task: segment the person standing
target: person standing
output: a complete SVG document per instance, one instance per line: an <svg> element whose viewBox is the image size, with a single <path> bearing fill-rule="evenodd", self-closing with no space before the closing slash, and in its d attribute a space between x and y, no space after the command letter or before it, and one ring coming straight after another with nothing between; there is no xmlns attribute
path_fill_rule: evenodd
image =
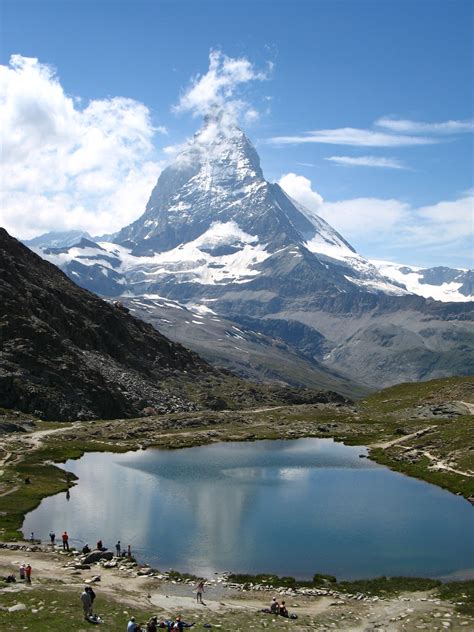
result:
<svg viewBox="0 0 474 632"><path fill-rule="evenodd" d="M25 578L25 569L26 567L24 563L22 563L19 568L19 572L20 580L24 580Z"/></svg>
<svg viewBox="0 0 474 632"><path fill-rule="evenodd" d="M49 534L50 539L52 547L55 543L55 534L52 530Z"/></svg>
<svg viewBox="0 0 474 632"><path fill-rule="evenodd" d="M93 604L96 597L96 594L91 586L87 586L85 589L89 594L90 595L91 603L91 615L93 612Z"/></svg>
<svg viewBox="0 0 474 632"><path fill-rule="evenodd" d="M120 557L121 553L121 544L120 540L118 540L115 546L116 550L116 556L119 557Z"/></svg>
<svg viewBox="0 0 474 632"><path fill-rule="evenodd" d="M202 596L204 591L204 582L202 579L198 584L196 590L197 603L203 604Z"/></svg>
<svg viewBox="0 0 474 632"><path fill-rule="evenodd" d="M91 596L86 587L82 593L81 596L81 600L83 607L84 620L88 620L92 613L92 601Z"/></svg>
<svg viewBox="0 0 474 632"><path fill-rule="evenodd" d="M62 533L62 538L63 550L65 550L69 551L69 537L67 531L64 531L63 535Z"/></svg>
<svg viewBox="0 0 474 632"><path fill-rule="evenodd" d="M26 582L30 584L31 584L31 578L32 568L30 564L28 564L25 569Z"/></svg>

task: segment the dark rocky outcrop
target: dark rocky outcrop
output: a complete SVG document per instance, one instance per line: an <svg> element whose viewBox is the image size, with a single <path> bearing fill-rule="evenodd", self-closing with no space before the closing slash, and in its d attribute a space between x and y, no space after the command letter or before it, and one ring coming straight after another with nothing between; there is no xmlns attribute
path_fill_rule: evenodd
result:
<svg viewBox="0 0 474 632"><path fill-rule="evenodd" d="M149 405L159 412L190 409L195 406L168 383L171 375L177 384L179 379L191 381L194 376L213 374L213 369L196 354L164 337L150 325L105 302L93 294L75 285L59 269L40 258L0 228L0 406L19 409L47 419L104 418L139 415Z"/></svg>

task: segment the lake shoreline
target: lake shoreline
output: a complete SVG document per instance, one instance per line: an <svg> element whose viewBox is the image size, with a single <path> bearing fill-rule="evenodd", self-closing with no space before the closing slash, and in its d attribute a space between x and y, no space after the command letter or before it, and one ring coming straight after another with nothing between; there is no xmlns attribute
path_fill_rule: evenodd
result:
<svg viewBox="0 0 474 632"><path fill-rule="evenodd" d="M25 626L35 629L43 622L44 629L70 629L73 621L81 622L80 594L85 584L92 584L97 594L96 610L113 629L121 629L132 614L143 624L155 613L160 618L182 614L185 620L197 622L197 627L205 622L218 627L224 632L234 632L262 626L271 632L286 629L287 622L260 612L275 594L278 600L285 599L291 612L298 615L298 629L306 631L337 629L371 629L375 626L385 628L388 621L403 623L405 632L416 632L421 626L434 630L439 622L449 620L454 631L468 629L474 622L474 581L436 587L420 584L407 589L400 583L392 590L386 590L388 586L373 586L373 590L340 591L336 589L320 589L317 594L306 594L283 588L255 587L246 589L218 588L219 583L209 584L204 596L206 608L196 604L194 580L182 581L177 577L171 581L149 576L143 566L126 569L108 568L99 563L83 569L75 568L74 556L56 551L33 550L28 544L12 543L6 548L0 546L0 570L1 574L16 573L21 560L30 563L33 568L32 585L20 583L5 585L0 593L0 623L6 632L12 632ZM55 607L42 610L38 605L46 600Z"/></svg>
<svg viewBox="0 0 474 632"><path fill-rule="evenodd" d="M172 450L229 441L256 441L262 439L328 438L346 445L367 445L372 460L393 470L432 484L464 497L472 503L474 496L474 478L469 473L464 476L446 469L434 470L427 460L417 460L402 458L395 452L407 438L401 435L386 448L380 447L381 441L389 439L397 425L392 422L390 426L347 422L347 409L328 405L311 406L303 405L264 411L216 412L204 411L191 417L187 414L129 420L95 421L64 424L38 423L40 430L10 437L2 437L7 456L3 460L3 478L7 483L5 492L0 491L0 537L17 538L25 515L39 505L43 498L65 490L74 485L74 477L51 463L63 463L70 459L77 459L89 452L123 452L140 450L151 447ZM431 426L425 421L419 421L411 425L416 432ZM32 484L28 489L23 485L27 477ZM332 421L320 423L329 417Z"/></svg>
<svg viewBox="0 0 474 632"><path fill-rule="evenodd" d="M371 492L372 485L371 481L375 481L380 480L380 474L384 482L383 487L383 498L388 493L388 510L390 516L395 507L390 508L390 498L398 498L397 503L402 502L403 508L403 491L409 481L405 483L399 479L393 478L393 474L386 467L377 467L377 463L369 466L371 459L360 459L356 457L366 456L366 448L362 446L352 446L346 450L346 447L339 443L335 443L331 438L326 437L324 438L312 438L305 443L305 439L301 439L295 443L294 451L295 449L298 461L292 461L291 457L282 464L278 455L282 454L287 455L292 453L293 449L284 447L288 440L282 442L282 447L278 447L279 442L269 441L267 445L276 447L270 447L270 454L277 456L271 457L277 461L266 462L264 456L268 448L264 448L265 442L262 442L262 446L255 448L258 459L258 463L262 463L264 467L270 467L270 472L272 467L277 467L276 474L278 474L279 468L283 467L283 470L289 474L292 467L296 468L295 472L301 471L307 468L307 456L310 455L312 471L317 472L324 472L326 467L329 466L329 472L334 471L333 468L338 469L337 463L337 459L343 459L339 463L343 477L349 475L349 479L344 479L349 483L357 470L365 482L364 487L368 485L366 494L368 498L364 496L359 502L362 502L364 507L369 497L372 498L371 502L377 506L377 492L375 490L380 487L380 483L375 483L374 491L376 494L373 498ZM319 569L317 562L314 568L310 565L303 569L300 564L291 563L300 558L298 546L297 550L293 551L294 546L289 548L290 552L288 558L290 563L288 565L283 564L281 559L279 564L272 564L272 561L265 563L265 556L260 561L261 553L260 555L261 547L256 544L256 555L250 555L248 558L249 565L243 564L237 565L238 571L236 574L243 573L253 573L255 576L265 574L275 577L277 572L282 576L295 575L300 583L308 582L311 577L316 573L324 569L323 573L337 574L338 579L355 577L359 581L361 577L368 578L376 578L381 575L415 576L435 579L449 574L454 571L463 571L463 567L459 563L459 550L463 550L456 547L452 550L452 554L446 553L448 557L444 560L444 566L441 564L437 564L437 571L432 567L435 565L426 565L421 564L419 567L404 563L400 561L396 565L376 562L372 573L370 571L372 563L367 566L365 562L364 548L359 555L355 556L352 564L352 552L347 550L347 555L338 545L337 550L331 553L331 543L327 554L321 556L321 552L318 552L318 546L314 548L308 539L308 544L313 552L314 559L319 560ZM127 477L134 476L135 466L137 464L137 476L143 473L148 475L154 471L149 469L150 466L155 467L156 458L153 454L153 449L150 445L150 453L138 456L136 451L130 451L116 458L111 453L110 458L105 460L104 465L99 452L95 453L88 453L84 458L85 460L83 465L76 468L74 463L69 466L74 473L75 480L83 480L83 486L82 490L87 490L88 504L98 502L100 505L98 497L94 502L94 495L91 495L94 485L97 468L100 466L100 471L104 473L105 480L111 476L115 483L113 483L121 489L121 495L125 498L127 494L127 489L126 485L119 482L123 472L128 472ZM135 541L123 533L116 533L107 529L103 530L100 525L102 523L96 523L92 529L90 527L93 523L94 517L92 515L85 519L84 527L86 531L80 536L89 542L95 542L99 533L104 542L109 543L115 541L119 537L125 542L132 541L132 548L135 547L146 552L140 555L140 559L151 564L165 565L166 569L170 566L176 569L180 569L184 575L190 571L197 573L201 567L207 566L207 564L199 564L199 557L194 560L194 566L189 566L174 555L175 539L167 534L164 541L160 538L160 542L148 541L151 535L145 536L145 540L142 542ZM77 516L77 507L81 507L80 496L72 494L71 501L72 505L67 505L64 499L64 495L53 503L49 500L36 517L29 520L23 527L25 535L33 531L38 534L45 535L50 527L50 516L56 516L54 524L62 524L62 528L67 528L70 534L80 534L80 527L82 518L82 512ZM219 471L222 466L227 467L231 467L232 454L244 454L246 458L250 458L250 461L246 462L246 467L251 469L257 466L257 462L253 462L248 449L245 446L245 442L238 442L233 441L233 445L228 443L220 443L209 446L203 453L206 463L212 463ZM166 485L168 478L167 472L179 471L181 468L180 462L188 470L194 459L199 458L197 455L201 452L201 448L197 448L197 452L193 450L194 455L189 454L185 457L185 461L181 461L178 455L175 456L167 450L163 451L162 456L159 460L161 464L160 469L166 477L162 482ZM225 556L219 559L219 553L216 553L216 566L214 570L221 572L235 567L230 559L225 562ZM262 517L262 528L258 516L258 504L254 510L257 511L257 520L258 526L254 528L258 544L258 537L259 530L265 532L265 517ZM413 498L418 498L417 494L422 494L421 498L426 495L422 488L414 483L409 484L407 489L412 489L417 492ZM403 555L408 562L409 554L405 551L411 551L409 547L414 545L409 536L403 547ZM167 517L166 509L160 506L159 511L160 518L164 520L165 524L170 520ZM378 531L370 538L375 547L382 545L382 541L378 542L379 538ZM464 517L464 523L467 524L465 517L468 511L470 520L470 507L460 513L459 524L463 524L460 517ZM66 518L66 522L59 520L64 510L63 505L68 506ZM235 539L236 535L232 530L229 533L229 544L236 543ZM323 495L323 503L326 495L331 488L326 486L331 479L326 479L325 488ZM460 502L451 495L448 496L453 499L448 501L456 508ZM230 490L234 487L228 487L228 481L234 480L233 475L229 479L225 477L220 479L227 482L225 489ZM139 477L133 485L133 490L138 485L142 485L146 483ZM233 465L240 471L241 464L240 457L237 457L237 461ZM194 524L194 519L190 516L187 518L181 518L187 523ZM446 502L443 498L447 496L436 487L441 498L442 503ZM307 534L301 534L296 538L303 543ZM455 542L455 539L450 540L445 534L443 529L443 542L448 542L446 538L451 542ZM165 562L161 556L157 552L166 550ZM348 542L349 547L352 540L347 533L347 538L343 538L344 542ZM127 465L128 462L131 466L131 470L127 468L124 471L120 465ZM324 541L324 531L319 533L319 540ZM456 560L457 565L454 564L450 569L449 560ZM376 514L374 524L377 524L379 519L376 510L374 510ZM145 488L142 489L146 497L150 497ZM412 498L410 495L406 501L413 504ZM60 467L59 470L65 474L67 469ZM290 542L292 536L288 535L290 541L280 534L286 541ZM269 482L273 480L274 474L270 473L270 477ZM284 489L293 484L286 482ZM190 492L190 497L195 499L194 492ZM339 506L346 507L343 499ZM220 460L215 461L216 456L221 454ZM134 457L131 461L126 457L130 455ZM196 475L200 480L201 474L193 474L194 478ZM110 507L111 515L113 515L114 507ZM125 502L126 507L132 506L132 504ZM371 554L370 550L366 552L370 559ZM231 448L222 450L219 446ZM316 456L323 461L314 460ZM109 512L105 505L103 511ZM427 534L431 533L431 528L428 528ZM187 542L186 535L184 534L184 542ZM253 446L247 446L252 452ZM333 538L329 533L330 543ZM305 444L304 452L300 451ZM240 481L241 473L236 480ZM362 532L367 533L365 526ZM323 545L323 550L326 551L327 547ZM114 492L111 492L110 496L114 497ZM380 533L380 529L386 530L380 525L379 531ZM207 475L205 472L204 477L207 481ZM405 508L405 513L409 506L408 504ZM272 573L267 572L272 567ZM445 550L450 551L449 545ZM349 495L352 499L352 494L350 491ZM225 491L226 496L230 491ZM394 528L390 523L390 529ZM174 504L173 509L172 515L174 515ZM47 516L45 523L44 516ZM352 581L349 578L345 581ZM79 505L74 505L79 501ZM436 502L436 507L438 507L438 502ZM425 507L425 512L429 508ZM122 513L126 510L122 508ZM464 574L461 579L465 579ZM296 441L292 438L291 442ZM418 500L415 505L418 506ZM365 521L370 518L364 518ZM382 519L381 525L384 524ZM370 524L369 529L368 533L370 533ZM166 541L171 538L170 542ZM221 562L219 565L218 558ZM321 445L318 441L322 441ZM336 462L332 460L336 458ZM399 544L395 546L403 546ZM262 563L254 563L258 561ZM378 566L378 570L374 568ZM430 557L428 554L428 561Z"/></svg>

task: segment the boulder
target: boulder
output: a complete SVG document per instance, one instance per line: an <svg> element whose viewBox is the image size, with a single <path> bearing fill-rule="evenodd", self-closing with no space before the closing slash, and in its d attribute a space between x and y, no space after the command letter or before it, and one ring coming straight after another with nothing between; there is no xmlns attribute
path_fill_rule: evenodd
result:
<svg viewBox="0 0 474 632"><path fill-rule="evenodd" d="M83 557L82 564L85 565L91 564L101 561L99 560L104 560L111 561L114 556L113 551L103 551L95 550Z"/></svg>

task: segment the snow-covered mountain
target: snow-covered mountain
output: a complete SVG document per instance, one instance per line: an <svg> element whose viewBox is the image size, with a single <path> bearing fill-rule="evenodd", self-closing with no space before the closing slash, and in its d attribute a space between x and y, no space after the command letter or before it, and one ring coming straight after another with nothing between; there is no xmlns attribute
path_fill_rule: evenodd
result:
<svg viewBox="0 0 474 632"><path fill-rule="evenodd" d="M94 247L90 238L75 241L69 249L40 246L46 257L78 279L81 271L72 262L94 267L96 275L100 272L112 282L103 281L115 295L117 283L122 283L124 291L139 292L156 290L156 284L172 279L174 283L196 283L206 285L222 285L247 282L260 274L262 264L282 252L289 258L314 257L315 264L331 270L332 281L344 288L348 282L373 290L399 295L407 293L403 287L382 276L374 265L362 257L330 226L287 195L278 184L271 184L264 179L257 152L242 131L238 127L224 128L217 119L208 119L205 125L169 166L161 174L143 215L116 235L114 243L99 241ZM132 286L127 288L127 282L116 274L128 276Z"/></svg>
<svg viewBox="0 0 474 632"><path fill-rule="evenodd" d="M399 264L391 262L373 260L372 262L382 275L406 287L409 292L428 298L432 298L440 301L457 302L474 301L474 270L456 269L441 266L437 267L424 268Z"/></svg>
<svg viewBox="0 0 474 632"><path fill-rule="evenodd" d="M474 365L469 340L472 315L466 303L444 305L415 296L407 274L365 259L332 227L287 195L278 185L265 181L256 150L239 127L226 127L218 118L208 119L202 128L160 175L143 215L109 241L95 241L84 238L71 247L40 247L41 255L62 268L76 283L105 296L139 297L160 296L182 305L192 304L212 311L237 327L246 326L256 333L280 339L320 369L345 374L348 378L370 386L473 371ZM160 306L147 303L142 315L145 319L159 321ZM228 344L228 355L239 353L238 345ZM431 274L424 281L436 285Z"/></svg>

